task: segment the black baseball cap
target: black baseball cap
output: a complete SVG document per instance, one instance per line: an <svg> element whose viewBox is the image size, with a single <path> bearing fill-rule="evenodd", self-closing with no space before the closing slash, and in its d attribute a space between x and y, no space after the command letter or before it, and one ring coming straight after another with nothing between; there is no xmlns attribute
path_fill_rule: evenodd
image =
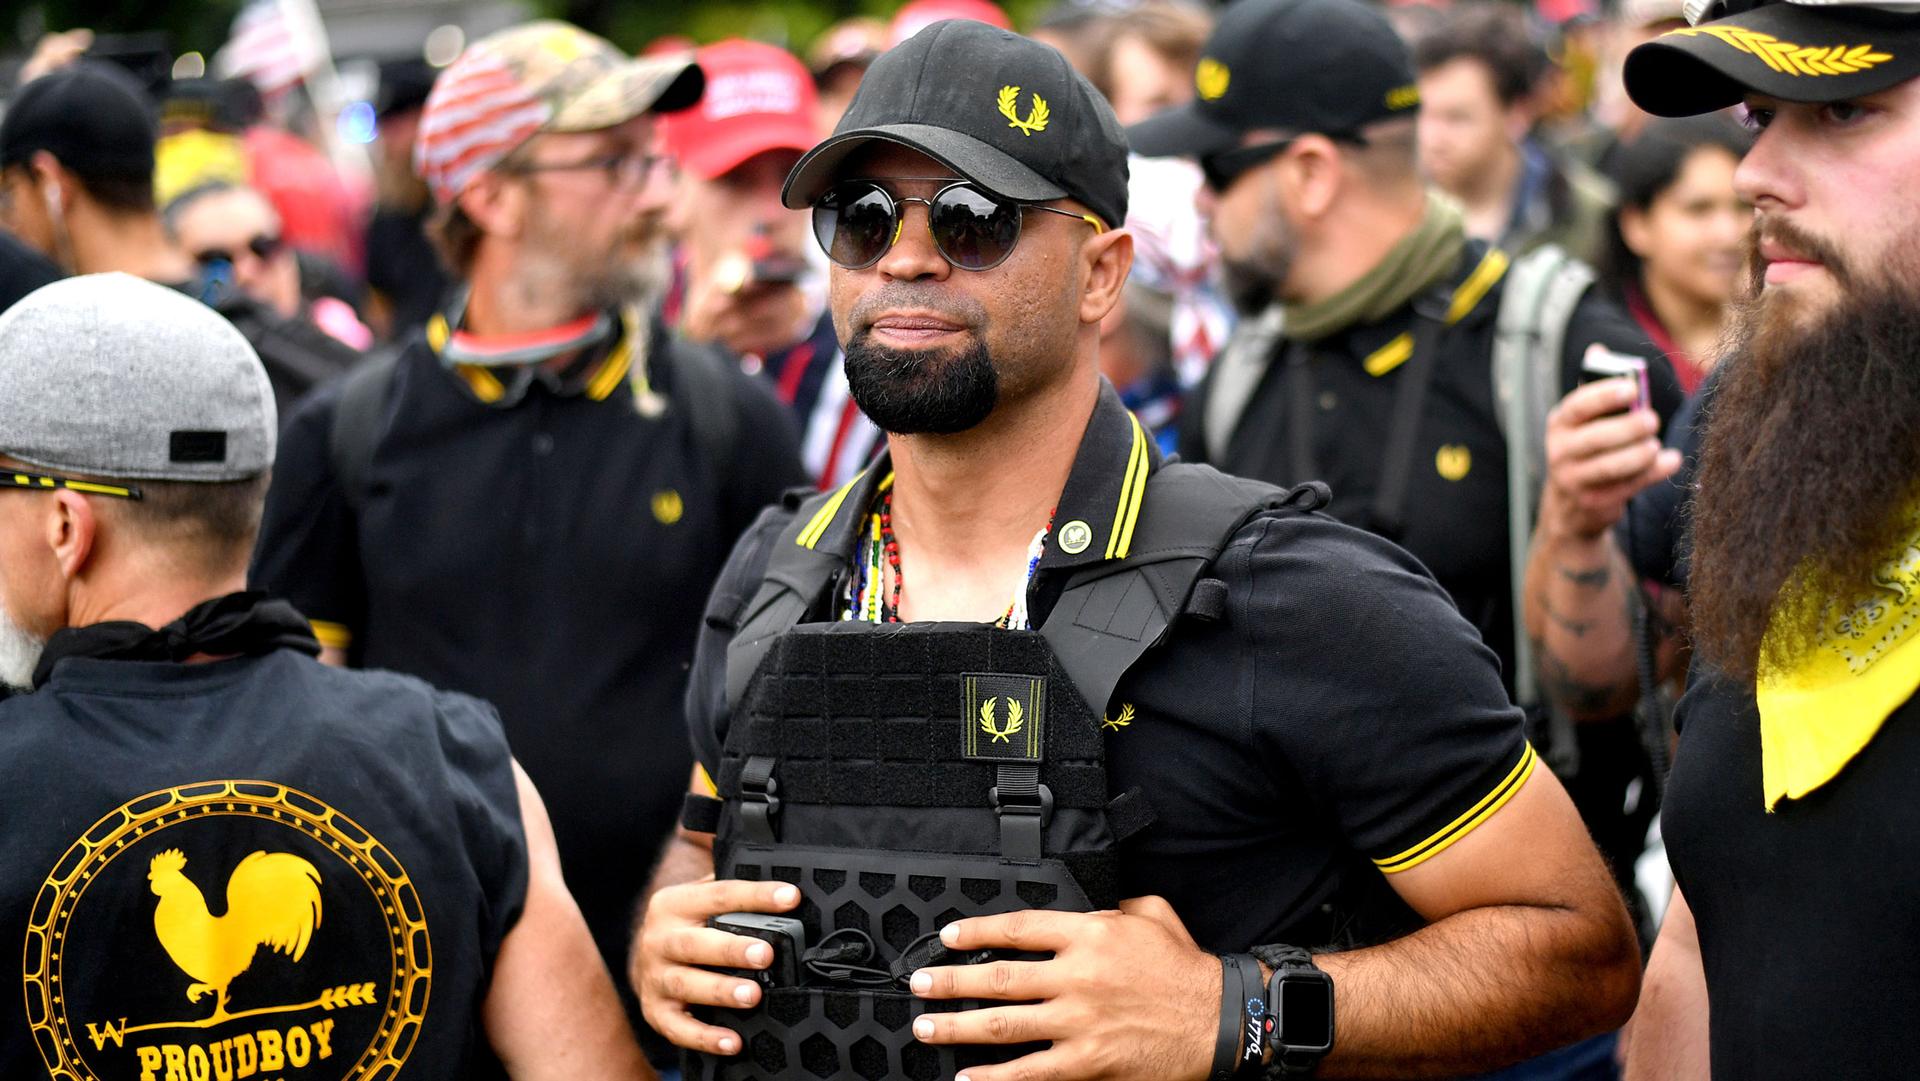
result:
<svg viewBox="0 0 1920 1081"><path fill-rule="evenodd" d="M62 166L83 179L136 179L153 176L158 129L153 106L142 87L121 69L104 63L83 61L29 81L13 95L0 122L0 169L23 163L40 150L48 151Z"/></svg>
<svg viewBox="0 0 1920 1081"><path fill-rule="evenodd" d="M1239 0L1224 10L1195 68L1196 99L1157 115L1127 130L1134 152L1146 156L1207 157L1236 147L1245 132L1270 129L1290 133L1353 134L1374 122L1418 115L1419 98L1413 66L1405 44L1378 8L1361 0Z"/></svg>
<svg viewBox="0 0 1920 1081"><path fill-rule="evenodd" d="M1878 93L1920 75L1920 13L1893 11L1871 5L1842 5L1718 0L1701 13L1707 21L1668 32L1630 52L1622 72L1628 94L1639 107L1654 115L1672 117L1706 113L1738 104L1751 92L1793 102L1828 103Z"/></svg>
<svg viewBox="0 0 1920 1081"><path fill-rule="evenodd" d="M923 153L1001 198L1029 202L1076 198L1111 227L1124 223L1128 202L1127 142L1108 102L1053 47L977 21L954 19L933 24L879 57L866 73L851 104L831 136L803 156L787 177L782 196L785 205L795 209L811 205L830 188L846 158L872 142L891 142Z"/></svg>

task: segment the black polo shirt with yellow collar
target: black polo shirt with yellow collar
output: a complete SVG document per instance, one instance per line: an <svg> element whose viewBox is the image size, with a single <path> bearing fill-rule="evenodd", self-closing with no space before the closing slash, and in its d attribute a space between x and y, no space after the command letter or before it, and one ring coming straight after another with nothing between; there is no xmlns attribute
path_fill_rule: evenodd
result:
<svg viewBox="0 0 1920 1081"><path fill-rule="evenodd" d="M513 752L546 798L567 878L609 963L622 970L632 909L654 854L671 828L692 766L680 734L686 675L705 597L736 538L783 489L804 482L792 421L760 383L737 369L727 373L739 422L731 462L723 466L692 429L692 411L674 399L684 385L684 346L644 319L552 382L534 380L519 398L489 370L442 363L443 324L414 337L397 360L358 515L341 490L328 446L341 388L328 386L303 401L286 423L251 576L256 586L284 595L312 620L323 643L347 647L355 665L400 671L487 700L497 707Z"/></svg>
<svg viewBox="0 0 1920 1081"><path fill-rule="evenodd" d="M1503 688L1494 656L1418 562L1382 539L1322 515L1278 512L1254 517L1235 534L1210 573L1228 586L1225 617L1215 622L1184 618L1124 677L1103 710L1110 791L1140 787L1153 805L1155 822L1123 843L1123 891L1166 896L1204 947L1223 950L1267 942L1346 947L1385 940L1420 924L1391 888L1389 875L1422 864L1490 818L1527 782L1537 762ZM1027 594L1035 626L1044 624L1071 570L1126 554L1140 518L1147 480L1162 464L1152 442L1109 386L1104 386L1056 510L1054 531ZM769 509L741 541L714 591L694 663L687 710L696 760L715 771L728 728L724 665L729 632L763 579L770 551L795 519L797 502ZM797 543L840 554L849 565L888 464L884 458L821 506L797 534ZM815 622L841 617L845 579L825 586L805 618Z"/></svg>
<svg viewBox="0 0 1920 1081"><path fill-rule="evenodd" d="M1398 542L1421 560L1501 659L1503 672L1512 672L1514 623L1508 534L1507 455L1491 373L1495 329L1509 263L1506 253L1471 240L1453 272L1431 291L1436 311L1444 309L1446 326L1438 338L1436 362L1413 444ZM1400 383L1411 367L1416 300L1379 322L1351 327L1309 346L1282 342L1266 367L1220 457L1208 454L1208 435L1201 429L1212 384L1203 384L1184 414L1195 420L1182 428L1181 456L1239 475L1283 485L1318 479L1328 483L1335 497L1327 513L1364 527L1382 481ZM1590 289L1569 319L1560 361L1561 395L1578 385L1583 354L1593 342L1648 361L1652 404L1663 421L1676 413L1684 398L1667 358L1624 312ZM1309 475L1292 459L1293 417L1287 353L1303 349L1312 389Z"/></svg>

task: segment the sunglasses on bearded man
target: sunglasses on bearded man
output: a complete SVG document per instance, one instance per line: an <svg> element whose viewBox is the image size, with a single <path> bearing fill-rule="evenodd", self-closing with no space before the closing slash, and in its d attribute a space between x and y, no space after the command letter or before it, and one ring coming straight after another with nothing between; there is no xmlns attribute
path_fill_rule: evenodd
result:
<svg viewBox="0 0 1920 1081"><path fill-rule="evenodd" d="M1103 234L1108 227L1095 216L1033 203L1009 200L990 194L968 181L951 182L930 198L894 196L876 181L852 180L834 186L812 205L814 236L832 262L848 270L864 269L877 263L900 237L906 204L919 203L926 205L928 229L938 251L953 267L982 272L999 265L1011 255L1019 239L1026 209L1038 210L1084 221ZM946 181L946 177L906 177L889 179L907 181Z"/></svg>

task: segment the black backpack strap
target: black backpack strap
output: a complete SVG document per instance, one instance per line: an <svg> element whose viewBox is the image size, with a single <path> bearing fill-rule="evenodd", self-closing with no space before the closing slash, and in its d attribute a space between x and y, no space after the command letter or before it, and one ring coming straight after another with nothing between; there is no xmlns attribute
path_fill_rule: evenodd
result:
<svg viewBox="0 0 1920 1081"><path fill-rule="evenodd" d="M1071 576L1041 631L1076 687L1095 711L1105 710L1120 679L1188 607L1196 586L1243 523L1261 511L1291 505L1314 509L1324 501L1325 486L1311 485L1312 497L1302 500L1288 490L1223 474L1207 466L1172 461L1150 476L1130 555L1125 560L1091 566Z"/></svg>
<svg viewBox="0 0 1920 1081"><path fill-rule="evenodd" d="M761 585L741 613L726 653L726 695L729 713L737 713L751 679L778 636L802 621L808 610L843 569L846 561L837 554L799 544L800 534L812 525L817 514L837 498L844 498L845 490L816 493L799 502L793 520L775 538Z"/></svg>
<svg viewBox="0 0 1920 1081"><path fill-rule="evenodd" d="M1412 352L1397 389L1379 485L1368 513L1370 531L1398 543L1404 535L1406 494L1415 460L1425 401L1436 369L1439 340L1446 326L1443 314L1430 312L1416 303L1416 324L1412 334Z"/></svg>
<svg viewBox="0 0 1920 1081"><path fill-rule="evenodd" d="M720 347L657 334L654 347L670 352L676 392L672 400L685 407L697 444L714 467L718 490L728 491L735 472L741 425L737 387L728 367L736 365L733 357Z"/></svg>
<svg viewBox="0 0 1920 1081"><path fill-rule="evenodd" d="M351 511L358 517L366 503L368 478L375 449L381 435L392 384L402 349L390 346L373 352L345 376L329 436L329 455L335 478Z"/></svg>

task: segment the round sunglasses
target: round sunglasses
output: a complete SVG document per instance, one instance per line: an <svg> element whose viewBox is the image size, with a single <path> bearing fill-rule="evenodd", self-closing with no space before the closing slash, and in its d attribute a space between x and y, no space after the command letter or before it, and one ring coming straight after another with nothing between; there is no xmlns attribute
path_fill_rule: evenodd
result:
<svg viewBox="0 0 1920 1081"><path fill-rule="evenodd" d="M812 207L814 235L831 261L844 269L861 270L876 264L899 239L907 203L926 205L928 228L937 250L953 267L982 272L1001 264L1011 255L1019 239L1025 209L1039 210L1087 222L1100 234L1108 229L1097 217L1034 203L1006 200L987 194L966 180L949 183L930 198L894 196L874 181L846 181L830 189ZM890 180L940 182L951 178L903 177Z"/></svg>

